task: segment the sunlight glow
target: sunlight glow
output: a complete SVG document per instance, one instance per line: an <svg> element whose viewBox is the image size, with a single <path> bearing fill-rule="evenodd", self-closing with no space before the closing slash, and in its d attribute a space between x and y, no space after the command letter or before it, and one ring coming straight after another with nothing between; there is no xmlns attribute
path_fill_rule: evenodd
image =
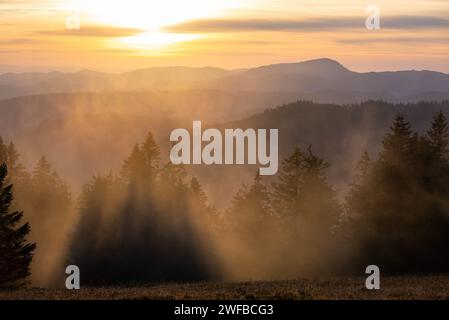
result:
<svg viewBox="0 0 449 320"><path fill-rule="evenodd" d="M144 30L145 32L136 36L123 38L121 42L137 49L161 47L179 41L185 41L198 38L200 36L166 33L160 31L161 27L170 25L194 19L218 16L237 4L238 0L192 0L188 1L184 0L165 0L161 1L149 0L129 0L125 1L109 0L69 0L66 9L79 11L86 18L93 22L118 27L135 28Z"/></svg>
<svg viewBox="0 0 449 320"><path fill-rule="evenodd" d="M165 46L169 45L173 43L181 42L193 40L200 38L200 35L190 34L179 34L156 32L147 32L142 34L135 36L126 37L119 39L119 42L133 48L141 50L155 49L159 49Z"/></svg>
<svg viewBox="0 0 449 320"><path fill-rule="evenodd" d="M205 17L212 17L221 13L232 6L235 1L209 0L192 0L188 1L182 0L165 0L161 1L149 0L129 0L125 1L109 0L75 0L75 2L82 12L92 15L93 19L99 22L117 26L141 28L150 31L154 31L163 26L178 23L183 21Z"/></svg>

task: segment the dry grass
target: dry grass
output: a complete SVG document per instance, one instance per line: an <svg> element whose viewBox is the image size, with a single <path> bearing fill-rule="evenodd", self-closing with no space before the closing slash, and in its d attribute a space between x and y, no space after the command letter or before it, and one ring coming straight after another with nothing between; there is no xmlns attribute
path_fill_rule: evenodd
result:
<svg viewBox="0 0 449 320"><path fill-rule="evenodd" d="M87 287L77 291L70 291L63 289L26 288L13 290L0 290L0 299L137 299L141 300L148 299L209 299L213 300L218 299L445 299L449 299L449 275L417 276L385 277L381 278L381 289L377 291L370 291L364 288L365 279L352 277L343 278L317 279L313 280L308 279L281 281L245 282L240 283L220 282L191 283L187 284L156 284L128 287Z"/></svg>

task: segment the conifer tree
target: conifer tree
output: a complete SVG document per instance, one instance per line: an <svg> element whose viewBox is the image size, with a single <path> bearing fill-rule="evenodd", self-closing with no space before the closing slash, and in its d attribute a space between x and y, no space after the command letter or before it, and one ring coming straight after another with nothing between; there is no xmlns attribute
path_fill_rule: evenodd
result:
<svg viewBox="0 0 449 320"><path fill-rule="evenodd" d="M406 121L403 115L398 114L395 119L389 133L385 137L382 143L383 145L383 149L380 154L380 159L388 162L392 165L396 165L400 166L408 162L413 140L415 137L411 129L410 123Z"/></svg>
<svg viewBox="0 0 449 320"><path fill-rule="evenodd" d="M139 145L140 144L136 144L133 149L129 157L125 161L122 167L121 175L124 180L129 183L134 183L137 181L141 180L145 171L145 159L142 151Z"/></svg>
<svg viewBox="0 0 449 320"><path fill-rule="evenodd" d="M331 187L326 178L325 170L331 165L313 153L310 145L304 156L303 173L300 201L300 211L307 222L319 228L316 231L326 234L331 232L331 228L335 226L338 222L339 217L341 213L341 208L338 202L335 190Z"/></svg>
<svg viewBox="0 0 449 320"><path fill-rule="evenodd" d="M72 201L71 194L67 185L62 179L56 171L52 169L51 165L43 155L33 169L31 180L32 192L31 199L32 197L35 201L34 205L38 211L42 211L52 215L50 212L56 210L62 210L64 213L70 206ZM37 209L42 204L46 204L46 208Z"/></svg>
<svg viewBox="0 0 449 320"><path fill-rule="evenodd" d="M250 186L243 185L233 198L231 205L225 213L225 225L224 229L233 241L231 246L227 248L231 261L236 261L240 266L246 270L251 270L252 276L266 276L277 257L282 254L282 250L279 245L280 243L279 239L276 235L278 228L277 220L272 211L268 192L258 172Z"/></svg>
<svg viewBox="0 0 449 320"><path fill-rule="evenodd" d="M0 137L0 164L4 164L3 163L7 164L8 160L8 152L7 147L4 142L1 136Z"/></svg>
<svg viewBox="0 0 449 320"><path fill-rule="evenodd" d="M313 154L310 145L305 153L298 148L293 151L292 155L283 161L277 180L273 184L273 202L275 213L280 216L285 246L284 245L286 263L290 268L289 272L293 277L302 274L313 274L320 270L328 269L328 265L325 261L331 251L334 235L334 228L338 224L341 213L341 207L337 200L336 193L328 182L324 173L329 164L322 159Z"/></svg>
<svg viewBox="0 0 449 320"><path fill-rule="evenodd" d="M196 177L192 177L191 181L190 182L190 190L193 200L201 206L203 207L207 207L207 196Z"/></svg>
<svg viewBox="0 0 449 320"><path fill-rule="evenodd" d="M33 243L27 243L26 236L30 231L30 227L28 223L21 224L23 213L18 211L10 212L11 203L13 198L12 189L12 185L5 185L5 181L7 174L7 166L3 163L0 167L0 286L5 285L26 279L30 274L30 265L36 245Z"/></svg>
<svg viewBox="0 0 449 320"><path fill-rule="evenodd" d="M3 141L0 136L0 164L6 163L8 170L8 176L6 179L6 184L14 184L14 192L17 199L17 193L21 194L24 188L26 188L29 183L29 175L25 168L19 161L19 154L16 149L14 144L11 141L7 146Z"/></svg>
<svg viewBox="0 0 449 320"><path fill-rule="evenodd" d="M150 131L142 145L142 150L144 157L146 165L146 176L150 179L155 180L158 174L160 157L160 149Z"/></svg>
<svg viewBox="0 0 449 320"><path fill-rule="evenodd" d="M356 168L356 172L353 179L350 190L346 196L346 205L347 213L354 215L363 210L361 207L365 204L370 203L367 200L369 190L366 190L369 185L371 176L371 169L373 164L367 152L364 152L361 158L358 162ZM352 220L354 217L350 216L346 217Z"/></svg>
<svg viewBox="0 0 449 320"><path fill-rule="evenodd" d="M73 243L71 250L74 264L78 264L83 272L86 283L125 283L139 281L190 280L205 279L216 274L211 265L216 256L209 245L204 243L192 215L192 202L207 211L207 198L198 181L194 178L190 184L186 183L187 175L184 166L169 163L159 169L159 149L150 133L144 143L136 145L123 165L120 178L116 179L113 175L96 177L86 185L81 198L80 218L74 239L80 239L79 243Z"/></svg>
<svg viewBox="0 0 449 320"><path fill-rule="evenodd" d="M341 212L341 208L336 198L336 193L329 184L324 173L329 164L315 155L314 155L309 145L307 152L302 152L299 148L295 149L290 157L284 160L277 181L273 183L273 202L277 212L288 226L296 222L304 232L311 227L309 223L315 226L320 225L323 229L321 231L330 233L331 229L338 221L339 216Z"/></svg>
<svg viewBox="0 0 449 320"><path fill-rule="evenodd" d="M349 245L356 243L361 265L368 263L370 257L376 260L377 264L389 269L387 256L402 246L395 238L407 237L408 230L404 223L412 216L416 206L413 203L413 193L415 189L415 182L413 175L417 174L417 160L420 156L417 149L419 138L413 133L409 124L402 115L398 115L394 120L389 132L384 137L378 160L368 164L366 156L362 157L358 167L359 172L346 199L346 206L350 220L350 231L353 237Z"/></svg>
<svg viewBox="0 0 449 320"><path fill-rule="evenodd" d="M7 164L9 175L13 179L15 184L22 184L30 182L28 181L23 181L28 179L30 175L26 172L25 168L22 163L19 162L20 155L17 151L13 142L10 142L7 148L8 159L7 160Z"/></svg>
<svg viewBox="0 0 449 320"><path fill-rule="evenodd" d="M207 196L197 178L192 177L189 188L190 196L190 208L192 215L196 217L197 221L202 229L207 229L204 231L209 232L214 231L218 226L218 216L215 208L209 205Z"/></svg>
<svg viewBox="0 0 449 320"><path fill-rule="evenodd" d="M283 219L294 216L297 211L296 209L302 181L302 169L304 154L299 148L295 148L290 157L284 159L281 167L277 175L277 181L272 184L273 190L273 204L277 214L281 216Z"/></svg>
<svg viewBox="0 0 449 320"><path fill-rule="evenodd" d="M449 128L447 120L442 111L440 110L434 117L430 128L427 133L427 136L434 151L438 155L440 159L444 159L445 161L449 161Z"/></svg>
<svg viewBox="0 0 449 320"><path fill-rule="evenodd" d="M244 184L234 197L232 201L231 206L228 210L227 215L228 221L233 227L237 231L242 234L247 234L252 237L257 238L257 231L261 232L272 226L269 220L273 217L271 209L271 205L267 189L263 183L259 174L256 174L252 184L249 188Z"/></svg>
<svg viewBox="0 0 449 320"><path fill-rule="evenodd" d="M447 269L449 258L444 248L449 242L447 231L449 221L447 214L449 189L447 185L448 177L448 169L443 160L448 143L447 125L441 111L435 117L431 128L424 137L412 132L408 122L401 116L397 116L389 133L385 136L379 158L366 166L367 161L362 160L363 165L359 168L360 172L346 199L346 207L350 216L349 231L353 235L349 243L358 245L358 261L362 266L374 261L387 272L419 272L427 270L441 271Z"/></svg>

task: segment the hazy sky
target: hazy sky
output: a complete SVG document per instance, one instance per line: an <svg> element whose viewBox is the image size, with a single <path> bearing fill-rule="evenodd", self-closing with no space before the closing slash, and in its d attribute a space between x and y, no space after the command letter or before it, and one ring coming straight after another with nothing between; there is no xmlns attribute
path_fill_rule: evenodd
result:
<svg viewBox="0 0 449 320"><path fill-rule="evenodd" d="M449 73L449 0L224 0L122 0L0 0L0 72L6 70L28 70L47 69L74 70L87 68L112 71L121 71L163 65L217 66L227 68L240 68L280 62L291 62L323 57L336 59L349 68L357 71L415 69L430 69ZM367 5L377 5L380 10L380 30L368 30L365 26Z"/></svg>

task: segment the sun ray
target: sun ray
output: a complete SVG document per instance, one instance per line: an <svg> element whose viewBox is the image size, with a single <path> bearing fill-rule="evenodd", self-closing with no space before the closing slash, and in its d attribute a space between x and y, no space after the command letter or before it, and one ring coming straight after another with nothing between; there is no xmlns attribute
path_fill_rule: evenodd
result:
<svg viewBox="0 0 449 320"><path fill-rule="evenodd" d="M157 48L177 42L190 40L199 38L198 35L188 34L180 34L165 32L161 30L162 27L194 19L218 16L238 4L238 0L230 0L226 1L218 0L166 0L162 1L146 0L129 0L125 1L107 0L71 0L65 4L65 10L80 12L84 19L95 23L123 27L139 28L145 31L141 34L134 36L121 39L118 43L138 49L152 49Z"/></svg>

